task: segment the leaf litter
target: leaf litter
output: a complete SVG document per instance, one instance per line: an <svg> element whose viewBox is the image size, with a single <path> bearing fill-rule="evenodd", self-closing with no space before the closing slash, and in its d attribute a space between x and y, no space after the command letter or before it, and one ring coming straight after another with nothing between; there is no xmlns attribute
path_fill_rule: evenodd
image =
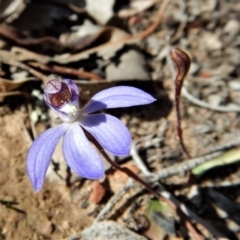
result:
<svg viewBox="0 0 240 240"><path fill-rule="evenodd" d="M121 240L127 235L133 239L156 238L154 226L162 221L165 217L145 222L141 217L146 218L146 209L153 200L161 204L163 200L170 206L171 219L177 228L161 229L162 233L157 239L182 239L187 236L199 239L203 236L208 239L223 237L230 239L238 239L240 235L239 222L239 159L238 155L239 139L239 125L238 112L240 95L238 83L239 77L239 32L238 13L240 9L239 1L214 0L206 1L202 4L195 0L183 1L148 1L130 0L127 4L122 1L103 1L99 6L93 1L67 1L63 0L41 1L5 1L1 4L0 47L1 68L0 89L1 104L0 109L1 148L0 175L1 188L0 199L0 239L80 239L81 233L83 239L92 239L93 229L107 229L111 226L113 232L101 231L98 240L118 234ZM60 149L56 151L43 189L38 195L32 191L25 170L25 160L27 151L33 139L34 132L38 134L56 122L42 101L34 91L41 92L43 83L57 76L74 79L82 91L81 99L83 103L99 90L116 85L133 85L148 91L159 100L151 106L120 110L110 110L112 114L117 115L131 130L135 151L128 156L114 160L138 173L145 169L153 175L144 177L158 189L162 184L166 189L160 189L163 199L156 199L135 182L128 182L118 170L108 169L105 178L100 183L79 178L73 174L63 162ZM179 47L189 54L192 61L192 66L184 87L191 96L184 94L181 100L182 118L182 126L185 143L194 159L188 161L182 154L176 134L176 120L174 108L174 89L168 56L172 47ZM206 172L197 179L190 173L198 168ZM194 214L187 215L180 207L181 203ZM168 202L170 196L178 201ZM183 215L177 211L172 214L174 208L178 208ZM211 228L213 221L215 228Z"/></svg>

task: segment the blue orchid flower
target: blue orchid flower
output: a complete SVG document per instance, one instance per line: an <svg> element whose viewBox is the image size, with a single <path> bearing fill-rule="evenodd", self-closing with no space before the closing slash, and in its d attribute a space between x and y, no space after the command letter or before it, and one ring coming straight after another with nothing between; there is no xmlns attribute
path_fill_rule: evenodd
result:
<svg viewBox="0 0 240 240"><path fill-rule="evenodd" d="M79 104L79 93L77 85L71 80L65 80L55 79L49 81L44 88L44 99L46 103L64 122L58 126L50 128L38 136L30 148L27 157L27 170L33 187L37 192L42 188L47 170L49 166L53 153L57 144L61 137L63 137L63 154L68 165L72 170L84 178L95 179L99 179L103 177L104 173L104 168L102 160L99 154L92 144L87 138L84 131L89 132L101 146L109 152L117 156L129 155L131 144L131 136L129 131L125 125L118 119L110 115L96 112L105 109L123 107L127 107L152 103L155 99L153 97L141 90L133 87L123 86L114 87L101 91L92 97L88 103L81 110Z"/></svg>

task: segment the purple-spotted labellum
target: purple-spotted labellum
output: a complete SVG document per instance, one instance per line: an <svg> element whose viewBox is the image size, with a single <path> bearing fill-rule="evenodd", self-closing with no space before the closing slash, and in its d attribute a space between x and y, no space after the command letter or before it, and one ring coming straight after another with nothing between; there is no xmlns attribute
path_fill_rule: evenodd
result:
<svg viewBox="0 0 240 240"><path fill-rule="evenodd" d="M139 89L125 86L113 87L102 91L93 96L82 110L79 106L79 93L77 85L72 80L64 80L56 79L48 82L44 89L44 97L45 101L50 108L56 112L64 122L58 126L50 128L37 137L30 148L27 157L27 169L33 188L38 192L42 187L44 180L52 155L59 140L63 136L63 154L68 165L72 170L84 178L95 179L99 179L103 177L104 173L104 167L100 156L92 144L88 140L83 130L90 133L102 147L111 153L117 156L129 155L131 143L131 136L129 131L121 121L110 115L96 112L101 110L110 108L127 107L152 103L155 99L150 95Z"/></svg>

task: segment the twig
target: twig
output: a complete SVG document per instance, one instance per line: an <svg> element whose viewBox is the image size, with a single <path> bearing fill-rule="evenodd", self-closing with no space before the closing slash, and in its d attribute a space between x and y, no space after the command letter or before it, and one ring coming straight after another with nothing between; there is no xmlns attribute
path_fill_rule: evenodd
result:
<svg viewBox="0 0 240 240"><path fill-rule="evenodd" d="M159 180L165 178L178 174L188 171L199 165L212 159L222 154L225 151L218 151L205 156L200 157L188 160L188 161L163 169L156 173L152 174L149 176L149 180L150 182L154 182Z"/></svg>
<svg viewBox="0 0 240 240"><path fill-rule="evenodd" d="M48 72L62 74L69 74L74 75L80 77L86 78L94 80L103 80L103 78L102 78L96 74L80 70L79 70L72 68L58 66L56 65L48 66L38 62L29 62L28 64L34 67L36 67Z"/></svg>
<svg viewBox="0 0 240 240"><path fill-rule="evenodd" d="M59 49L63 49L64 47L62 43L56 38L48 36L37 39L28 39L20 38L18 37L18 33L16 29L10 26L9 26L2 24L0 26L0 35L5 37L13 41L19 45L24 46L33 46L37 45L50 44L54 47Z"/></svg>
<svg viewBox="0 0 240 240"><path fill-rule="evenodd" d="M212 151L210 154L196 158L188 160L189 161L178 164L172 166L159 171L158 173L153 173L148 177L150 182L154 182L159 180L165 178L178 174L189 171L198 166L214 158L219 156L225 152L226 150L240 145L240 139L238 136L237 138L225 145L212 149Z"/></svg>
<svg viewBox="0 0 240 240"><path fill-rule="evenodd" d="M123 186L123 188L114 195L108 202L100 212L96 218L94 222L97 222L103 220L106 216L111 210L114 206L124 195L124 194L132 188L136 187L136 185L134 185L133 180L130 178L129 178L127 183Z"/></svg>
<svg viewBox="0 0 240 240"><path fill-rule="evenodd" d="M32 74L34 76L38 78L39 79L40 79L45 83L49 81L49 78L45 75L26 65L23 63L18 62L14 63L11 63L13 64L11 65L16 64L14 65L25 70Z"/></svg>
<svg viewBox="0 0 240 240"><path fill-rule="evenodd" d="M23 63L16 61L4 59L1 60L6 64L10 65L15 66L22 69L27 71L37 78L41 80L45 83L49 81L48 77L45 75L35 70Z"/></svg>
<svg viewBox="0 0 240 240"><path fill-rule="evenodd" d="M176 164L170 167L163 169L156 173L152 173L147 177L149 182L155 182L160 180L166 178L170 177L174 175L180 174L184 172L190 171L194 168L214 158L219 156L225 152L226 150L240 145L240 138L238 137L227 144L226 144L222 146L211 149L211 153L210 153L206 155L191 159L186 162L180 163L181 164ZM122 159L124 160L126 158L121 158L122 161ZM136 145L137 149L139 148Z"/></svg>
<svg viewBox="0 0 240 240"><path fill-rule="evenodd" d="M226 144L222 146L216 147L211 149L211 152L221 151L225 151L231 148L236 147L240 145L240 137L238 137L236 138L231 141L230 141Z"/></svg>
<svg viewBox="0 0 240 240"><path fill-rule="evenodd" d="M143 162L139 155L137 151L136 146L133 142L132 144L130 154L133 159L139 168L142 172L143 174L147 176L151 174Z"/></svg>
<svg viewBox="0 0 240 240"><path fill-rule="evenodd" d="M240 107L234 106L215 106L203 101L199 99L198 99L188 92L187 88L185 87L182 88L182 93L185 98L192 103L200 107L206 108L212 110L222 112L240 112Z"/></svg>

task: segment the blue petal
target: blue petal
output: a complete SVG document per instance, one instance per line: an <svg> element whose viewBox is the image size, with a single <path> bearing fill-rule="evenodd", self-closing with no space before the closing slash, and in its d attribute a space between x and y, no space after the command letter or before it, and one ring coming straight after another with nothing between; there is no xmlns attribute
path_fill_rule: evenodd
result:
<svg viewBox="0 0 240 240"><path fill-rule="evenodd" d="M114 87L101 91L92 97L85 107L82 110L84 114L87 114L104 109L110 108L127 107L148 104L153 102L156 100L152 96L145 92L137 88L125 86L117 86L119 87Z"/></svg>
<svg viewBox="0 0 240 240"><path fill-rule="evenodd" d="M86 116L82 119L81 119L80 123L84 129L91 133L104 149L108 150L111 153L115 155L120 156L128 155L130 150L131 142L131 136L129 131L127 128L121 121L114 117L110 115L104 114L94 114Z"/></svg>
<svg viewBox="0 0 240 240"><path fill-rule="evenodd" d="M66 133L64 137L63 144L63 151L65 159L69 167L75 172L81 176L85 178L94 179L98 179L103 177L104 173L104 169L101 157L99 155L90 142L89 142L79 124L80 123L74 123L70 124L69 128Z"/></svg>
<svg viewBox="0 0 240 240"><path fill-rule="evenodd" d="M36 138L29 150L27 157L27 169L32 185L35 190L35 191L39 191L42 187L48 166L49 166L52 155L57 144L60 138L62 137L66 130L68 125L66 124L62 124L62 125L48 129Z"/></svg>

